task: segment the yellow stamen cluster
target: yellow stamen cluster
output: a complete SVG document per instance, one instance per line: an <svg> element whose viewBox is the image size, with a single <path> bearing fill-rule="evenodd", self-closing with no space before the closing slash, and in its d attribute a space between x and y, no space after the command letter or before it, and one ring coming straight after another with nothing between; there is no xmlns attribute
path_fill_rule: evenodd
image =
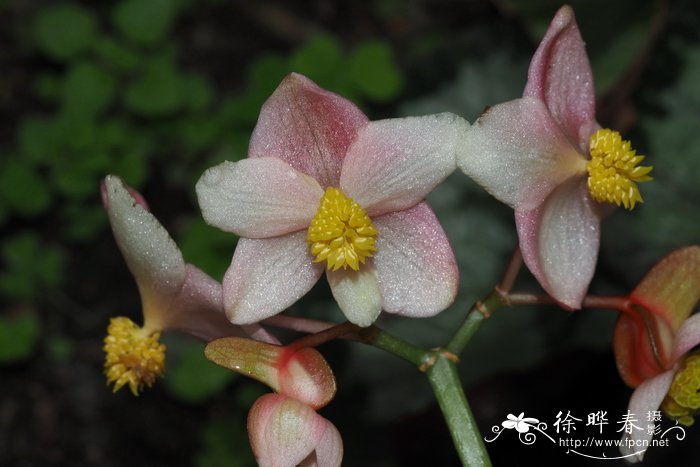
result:
<svg viewBox="0 0 700 467"><path fill-rule="evenodd" d="M114 393L127 384L132 392L136 397L143 386L152 386L157 378L163 375L165 367L165 354L166 346L159 342L160 332L147 333L128 318L124 317L111 318L108 328L108 334L105 338L103 349L106 355L104 366L108 384L114 383Z"/></svg>
<svg viewBox="0 0 700 467"><path fill-rule="evenodd" d="M694 420L693 417L700 409L700 352L694 352L686 357L683 363L683 369L677 372L667 395L662 404L662 410L671 417L678 420L682 424L688 426L692 425Z"/></svg>
<svg viewBox="0 0 700 467"><path fill-rule="evenodd" d="M355 271L359 270L360 264L364 264L366 258L371 257L376 250L375 241L378 232L367 214L359 205L337 188L327 188L320 202L319 208L311 222L307 235L307 242L310 246L311 254L315 257L314 262L321 262L326 261L328 269L335 271L341 267L346 270L348 266Z"/></svg>
<svg viewBox="0 0 700 467"><path fill-rule="evenodd" d="M636 151L632 149L629 141L623 140L618 132L608 129L600 129L592 135L589 143L591 160L587 164L587 170L589 174L588 187L593 199L600 202L616 203L618 206L622 205L629 210L633 209L637 202L643 202L637 183L652 180L648 175L653 167L649 166L638 166L644 160L644 156L636 155Z"/></svg>

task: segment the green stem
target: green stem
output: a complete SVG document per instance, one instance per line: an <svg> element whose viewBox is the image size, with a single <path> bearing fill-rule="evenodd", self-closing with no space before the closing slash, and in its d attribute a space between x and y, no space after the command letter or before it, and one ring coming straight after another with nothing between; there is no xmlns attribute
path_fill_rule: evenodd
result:
<svg viewBox="0 0 700 467"><path fill-rule="evenodd" d="M399 357L419 367L424 363L429 356L429 352L424 349L420 348L386 332L375 326L371 326L359 334L363 337L363 341L370 345L377 347Z"/></svg>
<svg viewBox="0 0 700 467"><path fill-rule="evenodd" d="M428 369L427 375L450 432L457 451L463 465L472 467L477 466L490 466L491 463L483 442L480 431L477 426L462 387L455 364L443 355L438 353L436 363Z"/></svg>
<svg viewBox="0 0 700 467"><path fill-rule="evenodd" d="M474 334L488 317L499 308L507 304L507 299L499 289L495 289L482 301L477 301L467 314L465 320L452 337L444 348L448 352L458 355L463 351L467 344Z"/></svg>

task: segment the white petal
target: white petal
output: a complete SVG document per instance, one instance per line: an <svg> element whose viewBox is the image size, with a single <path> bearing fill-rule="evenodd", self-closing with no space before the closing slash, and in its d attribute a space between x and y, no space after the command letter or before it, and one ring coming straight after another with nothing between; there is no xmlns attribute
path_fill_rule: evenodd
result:
<svg viewBox="0 0 700 467"><path fill-rule="evenodd" d="M345 193L364 208L370 216L409 208L422 201L429 192L455 169L456 144L469 125L466 121L452 114L444 113L435 115L376 121L370 123L359 131L357 138L350 147L342 168L340 186Z"/></svg>
<svg viewBox="0 0 700 467"><path fill-rule="evenodd" d="M373 220L379 232L374 260L385 311L411 317L426 317L435 315L450 305L453 301L458 290L459 278L455 257L449 242L439 222L432 211L426 203L421 203L412 208L378 217Z"/></svg>
<svg viewBox="0 0 700 467"><path fill-rule="evenodd" d="M119 177L110 175L105 178L103 195L106 209L115 238L129 268L135 278L144 299L155 298L154 295L164 296L176 293L183 284L186 274L184 261L180 251L168 233L153 215L133 199Z"/></svg>
<svg viewBox="0 0 700 467"><path fill-rule="evenodd" d="M360 271L346 270L340 269L335 271L327 270L328 281L335 299L348 320L356 325L364 327L370 326L377 318L381 311L382 299L374 268L369 261L360 267Z"/></svg>
<svg viewBox="0 0 700 467"><path fill-rule="evenodd" d="M284 236L265 239L239 239L231 264L225 275L223 282L225 311L230 321L236 324L247 324L254 323L279 313L290 306L305 294L317 281L323 270L321 265L313 263L305 240L307 232L303 231Z"/></svg>
<svg viewBox="0 0 700 467"><path fill-rule="evenodd" d="M651 379L646 381L636 388L630 400L628 408L629 412L635 416L634 418L639 421L643 419L649 411L654 411L658 410L670 387L676 370L669 370ZM631 440L633 444L631 448L623 444L620 449L623 455L628 455L641 451L646 444L647 446L653 435L647 429L637 430L633 429L631 434L625 433L621 441ZM641 452L636 455L626 458L629 462L638 462L643 460L644 452ZM645 422L646 424L653 425L653 422Z"/></svg>
<svg viewBox="0 0 700 467"><path fill-rule="evenodd" d="M541 207L532 211L524 212L516 211L516 222L524 261L546 291L559 302L573 309L578 309L591 281L596 266L599 244L600 220L588 195L585 180L575 176L554 190Z"/></svg>
<svg viewBox="0 0 700 467"><path fill-rule="evenodd" d="M527 97L492 106L465 133L458 147L457 163L463 172L472 178L496 198L512 207L522 210L531 210L539 205L555 186L584 169L585 160L564 135L552 118L542 101Z"/></svg>
<svg viewBox="0 0 700 467"><path fill-rule="evenodd" d="M245 159L235 163L225 162L206 171L195 186L204 218L209 224L247 238L264 238L281 235L307 228L317 209L323 192L320 186L313 178L294 169L288 163L276 158L267 157L263 158Z"/></svg>
<svg viewBox="0 0 700 467"><path fill-rule="evenodd" d="M674 340L674 347L672 361L675 361L694 347L700 343L700 314L696 314L689 317L681 326L678 330Z"/></svg>

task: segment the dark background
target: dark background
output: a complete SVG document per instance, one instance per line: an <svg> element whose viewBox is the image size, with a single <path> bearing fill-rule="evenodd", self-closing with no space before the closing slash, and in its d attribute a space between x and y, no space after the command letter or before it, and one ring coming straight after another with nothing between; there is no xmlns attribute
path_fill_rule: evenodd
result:
<svg viewBox="0 0 700 467"><path fill-rule="evenodd" d="M244 426L248 407L266 388L211 365L202 357L202 344L168 334L168 367L165 379L136 399L126 391L113 395L102 374L102 340L110 316L125 315L140 321L138 293L109 231L98 197L99 180L110 172L143 191L154 213L177 240L187 260L220 279L230 260L236 239L203 223L194 198L194 184L206 167L243 157L260 107L286 73L297 71L356 102L372 119L452 111L473 122L486 106L520 96L525 82L528 62L559 3L547 0L315 1L133 0L90 2L0 0L0 466L152 465L253 466ZM619 209L604 222L598 270L590 291L597 294L626 294L655 262L675 248L700 241L700 10L694 1L581 0L573 3L592 63L597 87L599 123L619 130L654 167L654 182L641 187L646 202L630 213ZM589 412L606 410L611 424L600 438L613 439L632 391L619 380L610 347L615 312L590 309L572 314L552 307L503 309L484 325L462 356L461 369L471 405L485 437L510 414L535 417L551 426L560 410L584 419ZM378 350L353 343L333 342L320 348L337 373L339 396L322 413L342 431L346 465L398 466L457 465L456 456L425 378L408 364ZM462 285L456 304L435 318L415 321L382 316L379 325L414 343L430 347L444 343L473 303L495 285L516 242L512 212L457 172L428 198L448 233L459 259ZM567 453L540 436L533 446L524 446L510 430L487 446L495 466L546 463L577 465L622 465L621 461L593 460ZM691 428L682 442L671 438L670 447L649 450L646 465L698 465L698 428ZM323 280L290 312L335 321L343 319ZM525 270L516 287L520 290L539 290ZM584 439L591 427L580 426L573 437Z"/></svg>

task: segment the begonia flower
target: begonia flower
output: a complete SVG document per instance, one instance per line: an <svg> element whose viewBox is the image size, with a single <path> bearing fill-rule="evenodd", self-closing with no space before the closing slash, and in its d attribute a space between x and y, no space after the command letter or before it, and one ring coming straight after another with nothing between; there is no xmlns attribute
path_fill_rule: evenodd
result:
<svg viewBox="0 0 700 467"><path fill-rule="evenodd" d="M276 345L238 337L226 337L209 342L205 349L205 356L214 363L262 382L278 393L263 396L257 400L249 412L248 421L249 438L256 458L260 466L339 466L342 459L342 440L336 428L329 422L315 412L330 402L336 394L336 383L334 374L323 356L315 348Z"/></svg>
<svg viewBox="0 0 700 467"><path fill-rule="evenodd" d="M248 431L252 449L259 467L294 467L298 466L337 467L341 465L343 454L343 446L340 434L333 424L318 414L309 406L292 398L278 394L268 394L259 398L250 410L248 418Z"/></svg>
<svg viewBox="0 0 700 467"><path fill-rule="evenodd" d="M223 309L221 285L196 267L185 263L180 251L165 229L148 210L146 202L138 192L124 185L118 177L110 175L105 178L101 186L102 199L117 243L127 264L137 283L141 299L144 322L142 328L126 317L113 318L110 323L104 347L106 355L105 370L109 384L113 383L115 392L127 384L135 396L145 386L150 386L164 373L165 357L165 346L159 342L160 332L167 330L179 331L205 341L227 336L251 336L268 341L277 341L258 325L244 327L232 325L226 318Z"/></svg>
<svg viewBox="0 0 700 467"><path fill-rule="evenodd" d="M225 162L206 171L197 184L197 193L204 218L209 224L241 236L223 283L225 312L236 325L254 323L283 311L310 290L324 271L337 303L349 321L364 327L374 322L381 310L411 317L433 316L451 304L458 288L458 274L454 254L438 220L423 198L455 168L456 143L469 124L452 113L372 122L351 102L319 87L302 75L292 74L286 77L263 106L251 140L247 159L237 162Z"/></svg>
<svg viewBox="0 0 700 467"><path fill-rule="evenodd" d="M595 98L592 73L572 7L564 6L557 12L531 61L523 97L491 107L471 126L464 136L457 161L460 168L499 200L514 208L520 246L524 262L545 290L563 306L578 310L592 278L597 260L602 203L612 203L631 209L643 200L635 183L649 180L650 167L638 166L642 159L617 132L600 128L595 119Z"/></svg>
<svg viewBox="0 0 700 467"><path fill-rule="evenodd" d="M629 412L641 417L660 408L668 415L687 425L692 424L694 414L700 410L700 354L691 351L700 341L700 314L691 314L700 299L700 246L691 246L674 251L654 266L624 302L624 306L616 324L613 342L618 369L624 381L630 386L636 388L630 400ZM641 461L645 450L638 450L639 446L647 446L652 436L651 430L634 430L624 435L633 442L621 446L624 454L634 454L628 460Z"/></svg>

